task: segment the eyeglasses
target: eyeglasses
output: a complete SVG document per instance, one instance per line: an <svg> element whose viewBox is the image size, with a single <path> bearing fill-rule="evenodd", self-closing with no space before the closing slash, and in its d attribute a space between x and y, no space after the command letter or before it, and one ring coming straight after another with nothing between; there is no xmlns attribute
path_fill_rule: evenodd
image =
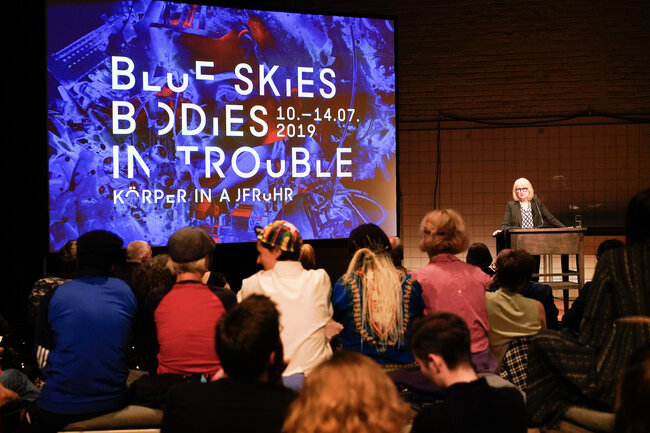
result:
<svg viewBox="0 0 650 433"><path fill-rule="evenodd" d="M525 187L523 188L516 188L515 190L518 192L525 192L529 189Z"/></svg>

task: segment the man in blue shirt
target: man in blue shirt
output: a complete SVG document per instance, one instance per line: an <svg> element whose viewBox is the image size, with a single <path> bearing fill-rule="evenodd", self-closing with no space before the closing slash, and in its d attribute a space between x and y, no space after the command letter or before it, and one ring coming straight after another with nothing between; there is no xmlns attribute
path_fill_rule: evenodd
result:
<svg viewBox="0 0 650 433"><path fill-rule="evenodd" d="M134 294L124 281L108 277L122 254L122 240L113 233L97 230L82 235L77 242L77 250L79 265L79 278L66 283L46 295L40 302L36 333L37 361L46 379L42 392L29 413L34 430L43 432L56 431L68 423L120 409L126 402L126 381L128 374L127 356L130 345L132 324L136 313L137 303Z"/></svg>

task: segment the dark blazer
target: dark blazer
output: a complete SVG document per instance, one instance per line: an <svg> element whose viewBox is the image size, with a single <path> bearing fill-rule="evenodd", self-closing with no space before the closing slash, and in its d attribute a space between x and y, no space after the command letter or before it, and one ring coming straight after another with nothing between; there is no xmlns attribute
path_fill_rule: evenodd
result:
<svg viewBox="0 0 650 433"><path fill-rule="evenodd" d="M534 228L542 227L544 225L554 227L565 227L565 225L558 220L549 212L541 201L535 195L531 201ZM514 227L521 228L522 224L521 206L519 201L514 201L514 200L507 203L504 217L500 229L503 230Z"/></svg>

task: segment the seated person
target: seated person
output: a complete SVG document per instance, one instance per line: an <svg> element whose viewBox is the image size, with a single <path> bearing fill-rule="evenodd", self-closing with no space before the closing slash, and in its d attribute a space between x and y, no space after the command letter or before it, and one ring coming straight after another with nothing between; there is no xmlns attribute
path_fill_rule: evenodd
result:
<svg viewBox="0 0 650 433"><path fill-rule="evenodd" d="M505 249L500 252L497 258L496 269L496 278L500 286L499 291L486 293L486 302L490 329L488 333L490 348L500 364L510 342L513 338L533 335L546 328L544 308L540 302L525 297L518 293L532 275L535 267L535 259L524 250L517 250Z"/></svg>
<svg viewBox="0 0 650 433"><path fill-rule="evenodd" d="M404 248L402 240L396 236L389 236L389 239L391 247L391 256L394 264L397 269L404 273L408 273L406 269L403 265L404 255Z"/></svg>
<svg viewBox="0 0 650 433"><path fill-rule="evenodd" d="M558 318L559 310L555 304L555 300L551 286L547 284L537 282L530 278L520 290L519 294L527 298L533 299L540 302L544 308L546 324L547 329L555 329L559 327ZM492 287L495 291L498 287L498 281L496 287Z"/></svg>
<svg viewBox="0 0 650 433"><path fill-rule="evenodd" d="M26 402L34 402L38 397L40 392L39 390L26 374L19 370L13 368L0 371L0 408L12 402L20 400Z"/></svg>
<svg viewBox="0 0 650 433"><path fill-rule="evenodd" d="M236 301L234 293L227 289L207 286L200 281L209 268L216 242L204 230L194 227L187 227L177 231L169 238L167 247L176 280L175 285L154 290L147 295L144 308L150 328L145 330L149 335L149 339L152 343L148 353L156 352L157 367L155 371L159 374L167 373L182 376L205 375L208 379L221 372L221 364L213 344L217 322ZM151 328L152 323L156 328Z"/></svg>
<svg viewBox="0 0 650 433"><path fill-rule="evenodd" d="M425 314L441 311L456 313L467 323L470 330L471 340L472 362L478 372L496 372L496 360L489 348L488 332L489 328L486 306L486 292L493 282L491 278L478 268L460 260L456 255L466 250L469 245L469 240L464 220L461 215L452 209L433 210L423 217L420 227L420 239L419 248L429 256L429 264L411 273L421 285L425 307Z"/></svg>
<svg viewBox="0 0 650 433"><path fill-rule="evenodd" d="M618 383L630 354L647 344L650 327L648 323L618 320L630 316L650 316L650 275L648 268L650 255L650 188L636 194L630 201L626 214L626 246L606 251L599 260L587 298L579 333L577 337L563 330L541 332L530 339L527 372L527 410L532 427L553 425L569 407L578 405L611 412L614 408Z"/></svg>
<svg viewBox="0 0 650 433"><path fill-rule="evenodd" d="M209 383L183 383L175 386L169 395L164 413L161 433L203 433L221 431L230 433L247 432L266 433L279 433L290 404L296 396L294 392L282 386L282 371L286 368L279 328L279 314L273 302L267 297L253 294L231 309L219 322L215 337L216 349L224 370L224 377Z"/></svg>
<svg viewBox="0 0 650 433"><path fill-rule="evenodd" d="M216 271L212 271L208 270L202 277L202 283L212 287L222 287L231 290L230 285L228 281L228 277L224 273Z"/></svg>
<svg viewBox="0 0 650 433"><path fill-rule="evenodd" d="M305 243L304 242L300 250L299 260L302 264L304 269L308 270L316 268L316 263L315 250L310 244Z"/></svg>
<svg viewBox="0 0 650 433"><path fill-rule="evenodd" d="M77 250L77 240L71 240L64 244L57 254L59 268L56 276L49 276L36 281L29 295L28 312L28 322L35 326L38 313L38 306L40 301L46 293L75 277L78 269Z"/></svg>
<svg viewBox="0 0 650 433"><path fill-rule="evenodd" d="M466 258L466 262L473 265L478 267L489 276L493 276L495 272L491 267L492 263L492 256L488 247L483 243L474 243L470 245L467 251Z"/></svg>
<svg viewBox="0 0 650 433"><path fill-rule="evenodd" d="M164 252L153 257L150 261L134 270L132 277L132 287L139 302L143 304L149 292L153 290L172 286L176 282L176 277L171 268L170 263L170 256Z"/></svg>
<svg viewBox="0 0 650 433"><path fill-rule="evenodd" d="M491 387L485 378L479 378L471 364L470 341L470 333L463 319L453 313L432 313L419 320L416 325L410 341L411 346L422 371L435 385L446 389L445 398L421 409L414 419L411 432L460 433L492 432L497 433L527 433L524 398L515 387Z"/></svg>
<svg viewBox="0 0 650 433"><path fill-rule="evenodd" d="M578 296L571 305L570 309L564 313L562 318L561 327L569 330L576 334L578 334L580 330L580 324L582 320L585 305L592 283L590 280L580 290ZM624 246L623 242L617 239L608 239L599 244L596 255L596 259L598 260L602 257L604 253L610 249L619 248Z"/></svg>
<svg viewBox="0 0 650 433"><path fill-rule="evenodd" d="M302 239L297 228L287 221L277 220L263 228L256 228L258 257L257 261L264 269L243 280L241 289L237 294L237 298L240 302L253 294L264 294L274 301L280 313L281 329L281 336L288 365L284 375L307 374L317 365L331 357L332 352L327 335L327 325L332 317L332 308L330 300L331 284L329 276L323 269L305 270L299 260Z"/></svg>
<svg viewBox="0 0 650 433"><path fill-rule="evenodd" d="M40 301L35 342L37 346L37 361L45 377L45 384L35 404L30 408L29 413L34 431L55 431L68 423L121 409L127 402L126 381L128 374L127 357L131 341L133 321L137 310L137 302L132 290L124 281L108 276L122 254L122 240L113 233L98 230L86 233L77 239L77 252L79 268L79 278L65 283L48 292Z"/></svg>
<svg viewBox="0 0 650 433"><path fill-rule="evenodd" d="M412 410L401 398L395 386L378 364L360 353L344 350L337 351L331 359L319 365L306 379L298 398L292 406L282 431L286 433L328 433L332 432L353 433L404 433L412 416Z"/></svg>
<svg viewBox="0 0 650 433"><path fill-rule="evenodd" d="M152 260L152 250L150 246L146 241L136 240L129 244L126 249L126 261L115 267L112 276L123 280L131 287L133 287L133 274L136 269L140 268L148 263ZM138 302L141 304L142 300L138 298ZM137 298L138 293L136 293Z"/></svg>
<svg viewBox="0 0 650 433"><path fill-rule="evenodd" d="M336 283L332 292L332 303L334 310L334 320L344 326L337 338L344 348L363 353L380 364L395 366L404 366L414 363L413 356L408 347L407 341L414 320L422 314L424 307L420 285L410 274L405 274L396 268L390 255L391 247L388 236L375 224L363 224L349 233L348 248L352 257L347 271Z"/></svg>

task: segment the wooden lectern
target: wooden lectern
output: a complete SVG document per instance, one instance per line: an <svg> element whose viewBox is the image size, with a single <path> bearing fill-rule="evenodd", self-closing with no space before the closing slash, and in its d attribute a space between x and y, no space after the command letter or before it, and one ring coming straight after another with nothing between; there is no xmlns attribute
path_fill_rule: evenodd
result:
<svg viewBox="0 0 650 433"><path fill-rule="evenodd" d="M530 229L512 228L508 230L510 248L525 250L532 255L575 255L577 270L573 271L563 270L559 272L554 272L550 269L544 269L545 273L535 274L533 276L551 277L551 281L544 282L554 289L563 291L564 308L565 312L569 309L569 289L576 289L580 290L584 284L584 256L583 249L585 228L577 228L567 227L565 228L546 228ZM553 281L553 277L568 277L577 276L577 282L572 282L565 278L560 278L567 281Z"/></svg>

